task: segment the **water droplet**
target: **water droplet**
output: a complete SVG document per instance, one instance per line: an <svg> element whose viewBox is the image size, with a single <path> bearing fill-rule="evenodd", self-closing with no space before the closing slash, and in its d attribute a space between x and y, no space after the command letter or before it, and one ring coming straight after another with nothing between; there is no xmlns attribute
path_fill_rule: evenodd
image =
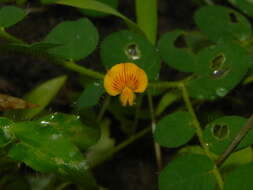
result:
<svg viewBox="0 0 253 190"><path fill-rule="evenodd" d="M229 135L229 127L227 125L223 124L215 124L212 128L212 133L215 138L219 140L222 140L226 139Z"/></svg>
<svg viewBox="0 0 253 190"><path fill-rule="evenodd" d="M43 125L49 125L51 123L48 121L43 121L43 119L40 123Z"/></svg>
<svg viewBox="0 0 253 190"><path fill-rule="evenodd" d="M229 73L230 70L227 68L223 68L225 69L214 70L210 77L213 79L219 79L225 76Z"/></svg>
<svg viewBox="0 0 253 190"><path fill-rule="evenodd" d="M206 146L209 147L209 143L205 143Z"/></svg>
<svg viewBox="0 0 253 190"><path fill-rule="evenodd" d="M140 59L141 55L141 53L137 44L135 43L131 43L130 45L129 43L125 49L125 53L129 59L134 60Z"/></svg>
<svg viewBox="0 0 253 190"><path fill-rule="evenodd" d="M92 83L95 85L93 86L100 86L100 84L101 83L97 82Z"/></svg>
<svg viewBox="0 0 253 190"><path fill-rule="evenodd" d="M60 138L61 136L61 134L54 134L50 137L54 140L56 140Z"/></svg>
<svg viewBox="0 0 253 190"><path fill-rule="evenodd" d="M228 90L224 88L221 87L216 89L216 94L221 97L224 97L228 92Z"/></svg>

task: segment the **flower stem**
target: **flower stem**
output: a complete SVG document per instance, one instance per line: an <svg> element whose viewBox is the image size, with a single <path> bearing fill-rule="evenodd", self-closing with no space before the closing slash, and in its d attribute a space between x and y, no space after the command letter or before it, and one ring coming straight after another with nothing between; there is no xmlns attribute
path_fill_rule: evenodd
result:
<svg viewBox="0 0 253 190"><path fill-rule="evenodd" d="M203 136L203 132L194 110L188 94L188 92L183 82L179 86L180 89L181 87L183 98L184 100L187 108L190 114L192 115L193 119L193 125L194 125L196 129L196 133L198 137L199 141L201 145L204 150L205 154L212 160L213 160L213 158L208 146L205 142ZM223 190L223 187L224 183L221 175L216 164L214 164L213 173L216 178L217 182L219 186L220 190Z"/></svg>
<svg viewBox="0 0 253 190"><path fill-rule="evenodd" d="M98 122L101 121L102 117L103 119L104 113L105 113L110 102L110 96L107 95L104 101L101 109L97 117L97 120Z"/></svg>
<svg viewBox="0 0 253 190"><path fill-rule="evenodd" d="M147 92L149 107L150 111L151 121L152 132L154 132L156 127L155 114L153 105L152 96L150 92L150 91ZM161 148L159 144L154 141L154 146L156 159L158 170L161 171L162 167L162 157Z"/></svg>

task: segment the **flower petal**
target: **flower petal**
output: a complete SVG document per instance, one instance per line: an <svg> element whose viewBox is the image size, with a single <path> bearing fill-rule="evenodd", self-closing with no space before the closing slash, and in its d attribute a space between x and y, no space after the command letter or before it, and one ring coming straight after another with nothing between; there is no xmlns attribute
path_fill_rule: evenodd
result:
<svg viewBox="0 0 253 190"><path fill-rule="evenodd" d="M120 96L120 100L123 106L126 106L128 103L131 107L133 104L135 99L135 95L134 93L130 88L126 87L125 87L122 92Z"/></svg>
<svg viewBox="0 0 253 190"><path fill-rule="evenodd" d="M125 82L124 69L124 64L116 64L109 70L105 76L104 81L104 88L106 89L107 93L113 96L120 94L125 86Z"/></svg>

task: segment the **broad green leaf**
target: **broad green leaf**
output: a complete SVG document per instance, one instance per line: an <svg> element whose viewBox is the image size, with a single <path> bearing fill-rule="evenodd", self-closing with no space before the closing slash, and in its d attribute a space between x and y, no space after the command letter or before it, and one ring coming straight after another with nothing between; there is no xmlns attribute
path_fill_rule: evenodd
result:
<svg viewBox="0 0 253 190"><path fill-rule="evenodd" d="M0 27L7 28L13 25L14 25L20 21L23 20L26 15L26 13L21 9L17 7L13 6L5 6L0 9Z"/></svg>
<svg viewBox="0 0 253 190"><path fill-rule="evenodd" d="M165 94L164 94L160 100L158 105L157 106L155 113L157 116L161 114L164 110L165 111L166 108L169 107L169 106L180 98L180 95L178 93L174 92L169 92Z"/></svg>
<svg viewBox="0 0 253 190"><path fill-rule="evenodd" d="M157 12L158 8L157 7L157 0L151 0L143 2L143 0L135 0L135 6L136 12L135 10L137 22L138 26L142 29L146 36L149 41L153 44L157 43L156 42L157 32L157 21L158 23Z"/></svg>
<svg viewBox="0 0 253 190"><path fill-rule="evenodd" d="M100 53L103 65L108 69L114 65L119 63L130 62L136 63L139 66L147 73L149 80L154 80L157 76L160 70L160 59L158 54L154 46L142 36L138 34L128 31L124 30L114 33L113 33L105 38L101 45Z"/></svg>
<svg viewBox="0 0 253 190"><path fill-rule="evenodd" d="M224 190L249 190L253 189L252 177L253 175L253 163L248 163L250 164L243 165L239 167L230 173L225 176L224 182Z"/></svg>
<svg viewBox="0 0 253 190"><path fill-rule="evenodd" d="M195 59L194 55L190 49L187 46L185 39L186 34L184 31L180 30L175 30L175 31L164 34L159 41L158 46L159 48L159 52L162 58L165 62L168 65L180 71L187 72L192 72L194 69Z"/></svg>
<svg viewBox="0 0 253 190"><path fill-rule="evenodd" d="M215 153L216 154L220 154L225 151L225 150L231 143L240 130L245 124L247 120L247 119L237 116L225 116L220 118L213 121L207 125L204 131L204 140L208 145L211 151ZM252 144L253 142L253 130L251 129L246 136L245 136L236 149L237 150L239 150L248 146Z"/></svg>
<svg viewBox="0 0 253 190"><path fill-rule="evenodd" d="M10 131L10 125L14 124L13 123L12 121L6 118L2 117L0 117L0 147L3 147L9 143L13 140L13 136Z"/></svg>
<svg viewBox="0 0 253 190"><path fill-rule="evenodd" d="M197 25L210 39L210 40L217 41L223 41L242 40L246 40L251 34L251 26L247 19L243 16L234 10L232 9L220 6L204 6L199 9L195 14L194 18Z"/></svg>
<svg viewBox="0 0 253 190"><path fill-rule="evenodd" d="M76 146L75 146L61 133L53 127L49 125L43 125L39 123L35 122L21 122L12 125L11 130L14 134L18 142L18 143L11 147L9 152L9 156L13 159L24 162L29 166L34 169L41 172L53 172L67 177L72 180L76 179L80 183L88 188L95 189L95 182L93 178L88 171L88 165L86 160Z"/></svg>
<svg viewBox="0 0 253 190"><path fill-rule="evenodd" d="M113 15L118 17L125 21L128 25L130 27L136 31L141 32L142 34L142 32L138 26L132 21L113 8L105 4L95 0L58 0L60 1L56 1L56 3L64 5L71 6L78 8L84 9L88 9L101 12L104 13Z"/></svg>
<svg viewBox="0 0 253 190"><path fill-rule="evenodd" d="M229 2L235 6L249 16L253 17L253 1L251 0L229 0Z"/></svg>
<svg viewBox="0 0 253 190"><path fill-rule="evenodd" d="M88 85L84 90L77 101L77 107L80 109L90 107L95 105L98 104L100 98L103 94L104 93L104 89L100 82L95 82L93 83Z"/></svg>
<svg viewBox="0 0 253 190"><path fill-rule="evenodd" d="M98 12L100 11L96 11L84 9L80 9L80 12L84 14L85 15L93 17L103 17L108 15L109 14ZM97 0L97 1L105 4L113 8L113 9L117 9L119 3L118 0Z"/></svg>
<svg viewBox="0 0 253 190"><path fill-rule="evenodd" d="M197 78L190 81L187 85L191 96L196 98L203 99L214 99L218 97L223 97L228 94L231 89L232 89L240 82L247 72L247 71L250 66L250 58L247 54L245 49L242 48L234 43L225 43L211 46L203 49L199 52L197 56L197 60L194 71L198 76Z"/></svg>
<svg viewBox="0 0 253 190"><path fill-rule="evenodd" d="M233 153L227 158L222 166L223 173L224 171L228 171L234 169L234 168L239 166L243 164L246 164L252 162L253 158L253 152L251 147L248 147Z"/></svg>
<svg viewBox="0 0 253 190"><path fill-rule="evenodd" d="M95 49L98 42L98 33L95 27L88 19L83 18L76 21L65 21L59 24L49 33L44 41L47 43L58 44L62 45L54 48L49 49L48 53L63 58L70 60L74 60L76 61L82 59L86 57Z"/></svg>
<svg viewBox="0 0 253 190"><path fill-rule="evenodd" d="M169 189L178 190L214 190L216 183L215 177L213 176L212 171L214 164L209 158L203 155L191 154L187 154L189 155L182 156L172 161L164 168L159 177L159 190L171 190Z"/></svg>
<svg viewBox="0 0 253 190"><path fill-rule="evenodd" d="M183 112L179 111L181 112L176 112L166 116L159 121L155 130L154 137L157 142L161 145L167 147L177 147L182 145L186 143L194 136L195 132L195 128L193 127L192 120L192 116L187 112Z"/></svg>
<svg viewBox="0 0 253 190"><path fill-rule="evenodd" d="M17 120L30 119L32 118L41 112L46 107L59 91L64 84L66 80L67 76L60 76L47 81L43 83L35 88L24 97L24 99L30 102L38 105L38 107L31 109L24 110L18 111L13 111L7 112L6 116L12 117L13 119Z"/></svg>
<svg viewBox="0 0 253 190"><path fill-rule="evenodd" d="M81 149L86 149L90 146L96 143L98 139L100 134L98 129L93 127L89 127L83 124L80 119L80 116L75 115L71 115L60 113L54 113L39 119L38 122L39 122L43 125L49 125L55 128L60 131L67 137L69 138L71 142L78 146Z"/></svg>

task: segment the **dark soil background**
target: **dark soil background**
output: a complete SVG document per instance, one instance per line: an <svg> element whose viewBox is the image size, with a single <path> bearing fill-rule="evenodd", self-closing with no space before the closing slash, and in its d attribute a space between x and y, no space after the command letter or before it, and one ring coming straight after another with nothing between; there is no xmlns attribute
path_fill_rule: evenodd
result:
<svg viewBox="0 0 253 190"><path fill-rule="evenodd" d="M43 60L20 54L4 54L0 52L0 61L1 65L0 74L0 92L7 93L11 95L21 97L27 92L40 83L49 79L66 73L69 77L67 84L52 104L52 111L65 112L71 112L73 102L70 101L66 94L73 91L81 91L82 87L78 83L78 79L75 73L69 71L61 67L53 65ZM158 190L157 182L158 174L154 153L153 142L151 135L148 135L134 143L116 155L112 160L108 161L94 170L95 175L99 184L106 187L111 190ZM7 30L14 35L30 43L42 40L53 27L65 20L74 20L83 16L79 11L73 8L53 5L49 6L42 6L36 1L30 1L24 8L33 10L26 19ZM195 29L193 18L193 12L203 3L195 3L199 1L183 0L159 0L159 26L158 30L159 36L168 31L178 28L189 30ZM90 18L99 31L100 37L100 41L109 34L126 28L125 24L119 19L112 16L104 18ZM221 109L226 111L230 114L238 114L238 110L243 115L247 115L250 108L244 104L238 104L232 105L229 100L224 100L198 107L199 112L208 109L212 110ZM105 72L104 68L101 66L99 56L98 50L80 63L84 65ZM119 11L134 20L134 0L120 0ZM252 89L249 84L247 87L242 87L238 88L231 93L231 96L239 97L249 101L252 96ZM161 77L176 79L178 72L167 67L162 69L161 73ZM169 153L174 150L163 150L165 164ZM0 4L1 7L5 4Z"/></svg>

